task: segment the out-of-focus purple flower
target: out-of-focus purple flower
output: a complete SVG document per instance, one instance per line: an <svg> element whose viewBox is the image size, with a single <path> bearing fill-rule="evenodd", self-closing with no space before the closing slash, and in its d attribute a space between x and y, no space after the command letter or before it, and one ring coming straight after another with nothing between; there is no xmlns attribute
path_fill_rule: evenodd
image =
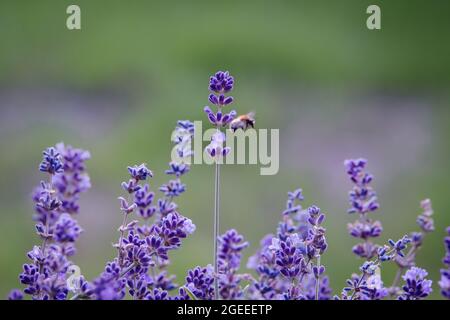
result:
<svg viewBox="0 0 450 320"><path fill-rule="evenodd" d="M356 238L366 239L370 238L379 237L381 234L383 230L381 223L377 221L362 222L358 220L353 223L349 223L348 226L348 230L350 234L351 235Z"/></svg>
<svg viewBox="0 0 450 320"><path fill-rule="evenodd" d="M11 290L8 296L8 300L22 300L24 296L22 291L18 289L15 289Z"/></svg>
<svg viewBox="0 0 450 320"><path fill-rule="evenodd" d="M432 281L425 278L428 274L426 270L416 267L412 267L407 271L403 277L406 283L403 287L404 293L398 298L401 300L419 300L424 298L428 296L432 291Z"/></svg>
<svg viewBox="0 0 450 320"><path fill-rule="evenodd" d="M242 279L241 275L236 274L239 269L242 255L241 251L249 245L239 233L236 230L232 229L219 237L219 250L218 254L219 274L219 290L220 296L224 299L236 299L241 298L243 293L240 287L240 283Z"/></svg>
<svg viewBox="0 0 450 320"><path fill-rule="evenodd" d="M434 222L432 217L433 213L432 205L430 199L426 199L421 202L421 208L423 209L423 213L417 217L417 222L423 232L430 232L434 231Z"/></svg>
<svg viewBox="0 0 450 320"><path fill-rule="evenodd" d="M159 189L160 191L164 193L165 196L170 198L179 196L183 193L185 192L186 188L185 184L184 184L178 179L174 180L171 180L167 183L162 185Z"/></svg>
<svg viewBox="0 0 450 320"><path fill-rule="evenodd" d="M276 259L275 253L271 249L272 243L274 236L270 234L261 239L260 248L256 253L256 254L250 257L247 264L247 268L255 270L259 276L258 280L254 281L253 286L249 289L252 299L273 299L278 294L287 288L288 281L284 281L283 279L279 279L278 275L280 274L279 268L275 261Z"/></svg>
<svg viewBox="0 0 450 320"><path fill-rule="evenodd" d="M154 288L154 289L149 291L149 296L148 294L147 300L166 300L169 298L168 293L167 291L160 288Z"/></svg>
<svg viewBox="0 0 450 320"><path fill-rule="evenodd" d="M158 199L158 208L159 214L160 212L162 216L165 216L170 213L174 212L177 208L178 207L176 203L168 199Z"/></svg>
<svg viewBox="0 0 450 320"><path fill-rule="evenodd" d="M170 175L174 175L178 178L187 173L188 171L189 173L190 166L184 163L179 164L174 162L171 162L169 165L170 168L169 169L165 171L165 173Z"/></svg>
<svg viewBox="0 0 450 320"><path fill-rule="evenodd" d="M288 199L286 205L286 209L287 210L283 211L283 215L295 214L302 210L302 207L299 202L303 201L304 199L302 192L302 189L297 189L292 192L288 192Z"/></svg>
<svg viewBox="0 0 450 320"><path fill-rule="evenodd" d="M118 199L120 202L121 207L120 208L123 213L128 214L132 213L136 208L138 206L134 202L130 204L125 198L121 197L118 198Z"/></svg>
<svg viewBox="0 0 450 320"><path fill-rule="evenodd" d="M249 243L244 240L243 236L239 234L235 229L229 230L219 238L219 272L229 272L230 270L235 271L239 268L242 255L241 251L247 247L248 247Z"/></svg>
<svg viewBox="0 0 450 320"><path fill-rule="evenodd" d="M440 270L441 276L439 283L440 289L441 289L441 293L445 298L450 299L450 227L447 227L446 231L447 235L444 240L446 254L442 262L446 265L447 269L442 269Z"/></svg>
<svg viewBox="0 0 450 320"><path fill-rule="evenodd" d="M43 159L39 166L39 171L48 173L52 175L63 172L63 164L61 160L61 156L54 147L51 147L46 149L43 153Z"/></svg>
<svg viewBox="0 0 450 320"><path fill-rule="evenodd" d="M178 120L177 123L176 128L179 129L185 130L191 134L194 134L194 131L195 127L193 123L191 121L187 120Z"/></svg>
<svg viewBox="0 0 450 320"><path fill-rule="evenodd" d="M192 148L191 144L195 129L194 125L191 121L185 120L178 121L174 131L173 131L171 139L176 146L176 148L178 155L181 159L190 157L192 154Z"/></svg>
<svg viewBox="0 0 450 320"><path fill-rule="evenodd" d="M118 278L106 272L101 275L101 276L94 280L92 284L92 288L87 292L88 296L96 300L120 300L124 298L126 293L125 289L126 287L126 278Z"/></svg>
<svg viewBox="0 0 450 320"><path fill-rule="evenodd" d="M317 281L316 277L312 274L307 274L301 287L302 296L306 300L315 300L316 281ZM328 276L323 276L319 281L319 300L330 300L332 296L332 291L330 287L329 280Z"/></svg>

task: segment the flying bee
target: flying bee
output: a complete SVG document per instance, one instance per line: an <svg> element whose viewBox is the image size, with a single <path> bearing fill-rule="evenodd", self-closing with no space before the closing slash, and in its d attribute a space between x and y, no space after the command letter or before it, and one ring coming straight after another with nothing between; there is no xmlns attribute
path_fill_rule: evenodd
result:
<svg viewBox="0 0 450 320"><path fill-rule="evenodd" d="M248 129L250 127L254 128L255 122L255 114L254 112L250 112L250 113L243 115L238 116L238 117L231 121L230 125L230 129L234 132L236 132L236 130L241 129L244 131Z"/></svg>

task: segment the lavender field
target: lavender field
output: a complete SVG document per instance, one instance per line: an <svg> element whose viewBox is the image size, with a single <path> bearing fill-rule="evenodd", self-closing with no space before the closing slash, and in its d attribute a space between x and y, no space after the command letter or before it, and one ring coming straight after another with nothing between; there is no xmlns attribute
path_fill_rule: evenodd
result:
<svg viewBox="0 0 450 320"><path fill-rule="evenodd" d="M200 1L191 4L139 1L127 6L116 0L107 4L81 0L82 30L69 30L65 27L67 1L26 3L3 0L0 5L0 138L0 204L0 298L50 299L336 299L443 299L449 296L450 280L444 262L446 229L450 224L449 208L450 60L448 5L442 1L381 1L383 28L372 32L365 27L367 1L287 1L281 5L231 1L220 3ZM171 165L171 152L179 143L170 138L174 130L192 136L190 121L202 121L203 127L226 131L233 117L254 111L257 129L279 129L279 173L267 176L260 175L260 165L220 165L220 237L214 241L215 165ZM76 265L82 274L72 290L67 281ZM215 156L223 151L213 142L208 151ZM218 121L217 111L227 115L234 109L237 114ZM228 75L216 75L217 70L229 71ZM214 246L220 253L214 262Z"/></svg>

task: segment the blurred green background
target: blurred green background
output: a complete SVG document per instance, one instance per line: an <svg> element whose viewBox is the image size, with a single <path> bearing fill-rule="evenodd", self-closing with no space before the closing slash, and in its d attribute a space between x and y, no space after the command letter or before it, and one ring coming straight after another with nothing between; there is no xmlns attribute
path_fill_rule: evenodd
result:
<svg viewBox="0 0 450 320"><path fill-rule="evenodd" d="M280 128L280 172L274 176L259 176L259 166L227 166L222 172L222 230L234 227L252 243L245 256L253 254L264 234L275 231L288 191L303 187L306 205L317 204L326 212L329 249L323 259L335 293L339 293L346 280L362 263L350 252L356 241L347 234L346 224L355 218L347 214L347 193L351 186L342 167L345 158L363 156L369 158L369 169L375 176L374 184L382 208L373 217L382 221L384 229L380 242L418 229L414 221L420 212L419 201L429 196L434 203L436 231L426 239L417 261L419 266L427 268L434 283L434 298L439 298L437 282L444 252L443 239L445 226L450 225L449 173L450 101L450 2L401 0L280 1L26 1L2 0L0 6L0 297L4 297L11 288L19 286L17 278L28 252L38 240L34 233L30 192L42 177L37 169L43 149L60 141L92 151L88 165L93 187L83 198L79 220L85 231L78 245L79 251L74 260L89 279L99 275L106 261L116 255L110 244L119 236L116 231L121 221L117 198L121 194L120 183L127 177L126 166L146 162L156 175L151 184L155 189L167 179L163 173L171 151L170 134L178 119L204 120L203 107L207 102L208 76L218 70L228 70L235 76L234 107L241 113L256 110L258 128ZM212 258L213 167L196 165L185 179L189 191L179 200L180 211L197 225L197 231L174 253L171 269L182 283L187 268L210 263ZM382 9L382 31L369 31L366 27L366 7L377 3ZM66 30L66 7L74 3L81 7L82 31ZM391 283L395 268L388 267L381 273L387 285Z"/></svg>

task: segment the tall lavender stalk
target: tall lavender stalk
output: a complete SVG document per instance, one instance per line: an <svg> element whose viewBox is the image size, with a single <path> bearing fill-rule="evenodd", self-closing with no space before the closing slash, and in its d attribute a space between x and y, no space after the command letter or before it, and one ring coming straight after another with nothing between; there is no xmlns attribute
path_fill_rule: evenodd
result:
<svg viewBox="0 0 450 320"><path fill-rule="evenodd" d="M367 160L362 158L347 160L344 163L348 176L354 185L352 189L349 193L349 202L351 207L348 211L350 214L357 213L359 216L358 220L353 223L348 224L348 230L351 236L364 240L352 248L354 254L362 258L369 260L375 256L378 246L371 241L370 238L375 238L380 236L383 230L381 222L370 219L367 215L375 211L379 208L376 193L370 185L374 177L365 171Z"/></svg>
<svg viewBox="0 0 450 320"><path fill-rule="evenodd" d="M40 186L34 191L33 200L35 204L35 214L33 219L37 221L36 228L37 234L42 238L42 246L35 246L27 255L31 262L23 265L23 272L19 275L20 282L26 286L23 292L35 299L43 300L56 299L65 299L72 288L68 286L66 277L73 264L69 259L76 253L75 243L81 234L82 230L73 216L79 212L78 202L80 194L90 188L90 181L85 169L85 161L91 157L88 152L70 147L61 143L45 150L39 168L41 172L48 174L48 182L41 182ZM10 295L10 299L23 299L22 291L15 289Z"/></svg>
<svg viewBox="0 0 450 320"><path fill-rule="evenodd" d="M210 78L209 89L211 93L209 96L209 102L217 107L217 111L215 114L208 105L203 109L207 115L210 122L215 126L217 131L211 138L211 142L206 148L207 153L215 160L214 209L214 230L213 234L214 240L214 271L215 275L214 286L214 296L217 301L219 298L219 283L218 278L219 274L218 249L218 239L220 232L220 166L225 156L229 153L230 149L224 146L225 136L222 130L232 121L236 114L234 110L228 113L223 114L222 108L233 102L233 97L225 95L233 89L234 81L233 77L227 72L219 71Z"/></svg>

